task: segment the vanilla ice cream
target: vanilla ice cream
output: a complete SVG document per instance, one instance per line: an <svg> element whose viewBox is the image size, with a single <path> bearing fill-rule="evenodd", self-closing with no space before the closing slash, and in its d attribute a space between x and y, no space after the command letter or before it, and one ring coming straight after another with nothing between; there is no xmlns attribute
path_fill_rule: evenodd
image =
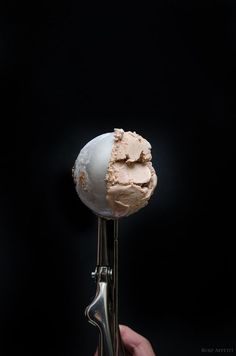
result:
<svg viewBox="0 0 236 356"><path fill-rule="evenodd" d="M96 137L84 146L76 160L73 170L73 175L78 195L85 204L98 215L109 218L119 218L134 213L146 205L157 184L157 177L151 162L151 146L149 142L141 136L134 132L129 131L125 132L121 129L115 129L114 132L101 135Z"/></svg>

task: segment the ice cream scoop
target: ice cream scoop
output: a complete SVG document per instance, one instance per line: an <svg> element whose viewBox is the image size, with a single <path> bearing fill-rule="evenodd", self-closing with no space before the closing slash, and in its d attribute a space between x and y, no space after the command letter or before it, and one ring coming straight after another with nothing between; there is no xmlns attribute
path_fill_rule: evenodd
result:
<svg viewBox="0 0 236 356"><path fill-rule="evenodd" d="M103 134L94 138L83 147L76 160L73 169L73 176L77 192L82 202L92 210L97 215L107 218L115 219L129 215L137 211L146 205L157 184L157 176L151 162L151 146L149 142L135 132L127 131L120 129L115 129L114 132Z"/></svg>
<svg viewBox="0 0 236 356"><path fill-rule="evenodd" d="M157 177L151 162L151 144L137 133L129 131L125 132L121 129L115 129L114 132L103 134L94 138L83 147L76 160L73 169L73 176L77 192L80 198L98 217L98 229L97 262L96 268L92 275L97 285L95 297L87 307L85 313L89 322L99 328L99 336L98 355L103 356L126 356L119 330L118 309L118 218L130 215L146 205L157 184Z"/></svg>

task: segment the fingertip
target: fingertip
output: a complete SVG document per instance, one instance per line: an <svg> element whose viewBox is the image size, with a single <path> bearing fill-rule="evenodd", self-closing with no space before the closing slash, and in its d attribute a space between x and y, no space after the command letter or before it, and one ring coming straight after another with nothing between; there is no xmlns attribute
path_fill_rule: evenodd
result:
<svg viewBox="0 0 236 356"><path fill-rule="evenodd" d="M151 356L154 355L151 344L148 339L146 339L143 335L139 334L129 327L125 325L120 325L121 338L127 350L132 352L135 350L145 353L143 352L145 349L146 354Z"/></svg>
<svg viewBox="0 0 236 356"><path fill-rule="evenodd" d="M127 326L122 324L119 325L120 331L122 333L128 332L132 333L136 333L137 334L134 330Z"/></svg>
<svg viewBox="0 0 236 356"><path fill-rule="evenodd" d="M125 325L121 324L119 326L120 332L124 332L124 331L129 329L129 327Z"/></svg>

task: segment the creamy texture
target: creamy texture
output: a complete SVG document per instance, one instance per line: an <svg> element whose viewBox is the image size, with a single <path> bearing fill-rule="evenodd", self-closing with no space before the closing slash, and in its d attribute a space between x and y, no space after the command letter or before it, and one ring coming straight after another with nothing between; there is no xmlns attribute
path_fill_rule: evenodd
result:
<svg viewBox="0 0 236 356"><path fill-rule="evenodd" d="M121 129L115 129L114 136L114 142L106 176L106 180L107 190L106 199L114 217L118 218L123 216L127 216L137 211L146 205L157 184L157 177L151 162L151 146L149 142L135 132L125 132Z"/></svg>

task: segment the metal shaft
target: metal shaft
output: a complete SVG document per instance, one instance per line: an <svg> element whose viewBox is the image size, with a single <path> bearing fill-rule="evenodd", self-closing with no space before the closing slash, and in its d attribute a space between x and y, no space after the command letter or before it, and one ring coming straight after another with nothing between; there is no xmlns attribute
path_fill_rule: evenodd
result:
<svg viewBox="0 0 236 356"><path fill-rule="evenodd" d="M93 274L96 279L97 285L97 289L95 298L91 304L86 308L86 314L90 322L100 329L98 352L99 356L123 356L125 355L121 341L118 322L118 220L108 220L98 217L98 235L97 258L97 265L95 273Z"/></svg>

